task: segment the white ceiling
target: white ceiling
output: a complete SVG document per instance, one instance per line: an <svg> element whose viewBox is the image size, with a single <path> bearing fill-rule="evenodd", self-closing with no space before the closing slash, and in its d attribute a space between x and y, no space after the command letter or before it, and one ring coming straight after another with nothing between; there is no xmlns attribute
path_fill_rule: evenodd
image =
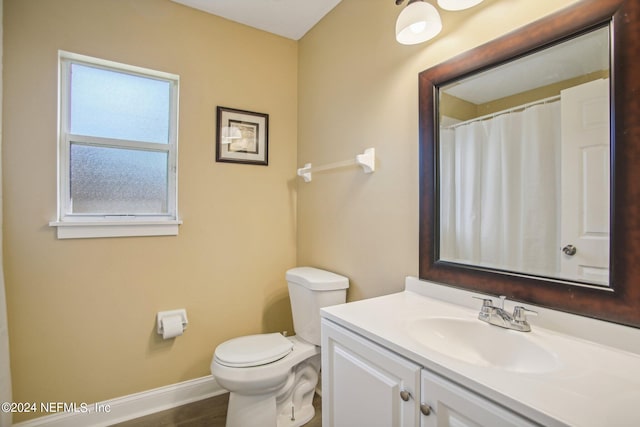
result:
<svg viewBox="0 0 640 427"><path fill-rule="evenodd" d="M606 27L566 42L551 49L544 50L520 59L452 84L444 89L446 93L476 104L481 104L505 97L598 71L609 69L609 39L608 28Z"/></svg>
<svg viewBox="0 0 640 427"><path fill-rule="evenodd" d="M319 21L342 0L172 0L172 1L219 16L240 23L294 40L299 40Z"/></svg>

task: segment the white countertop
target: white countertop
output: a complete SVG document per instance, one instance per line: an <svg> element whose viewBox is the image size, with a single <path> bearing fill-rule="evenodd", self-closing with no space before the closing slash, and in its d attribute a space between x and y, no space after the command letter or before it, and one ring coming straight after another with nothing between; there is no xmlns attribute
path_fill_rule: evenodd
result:
<svg viewBox="0 0 640 427"><path fill-rule="evenodd" d="M514 372L491 366L478 366L447 356L445 348L441 353L423 345L408 333L410 321L428 317L452 317L464 319L477 319L480 301L472 302L478 307L471 309L466 299L459 305L443 301L440 294L435 299L430 289L438 288L437 293L447 292L446 287L410 278L411 285L403 292L322 309L322 316L382 345L403 356L537 422L547 426L566 426L603 427L640 426L640 355L542 327L532 323L532 332L503 331L514 334L526 334L528 338L556 355L560 363L552 372L536 373ZM632 328L619 327L623 335L637 337L639 332ZM470 298L474 294L459 290L451 290L459 297ZM618 326L613 324L608 331L615 331ZM579 317L562 313L561 316Z"/></svg>

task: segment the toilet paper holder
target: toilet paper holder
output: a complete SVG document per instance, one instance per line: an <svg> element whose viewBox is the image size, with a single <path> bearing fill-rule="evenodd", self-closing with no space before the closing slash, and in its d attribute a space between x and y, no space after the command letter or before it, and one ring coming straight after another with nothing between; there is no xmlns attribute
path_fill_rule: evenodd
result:
<svg viewBox="0 0 640 427"><path fill-rule="evenodd" d="M164 333L163 320L168 317L179 316L181 317L183 330L187 328L188 322L186 311L186 309L175 309L177 310L161 311L157 313L157 333L161 335Z"/></svg>

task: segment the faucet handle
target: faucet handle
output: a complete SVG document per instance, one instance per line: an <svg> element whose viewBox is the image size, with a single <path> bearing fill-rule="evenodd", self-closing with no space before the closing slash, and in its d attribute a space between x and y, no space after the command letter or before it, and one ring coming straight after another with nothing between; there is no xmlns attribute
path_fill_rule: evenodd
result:
<svg viewBox="0 0 640 427"><path fill-rule="evenodd" d="M486 298L476 297L474 296L473 298L482 300L483 304L478 315L478 319L482 320L483 321L488 322L489 319L494 309L493 302L491 299Z"/></svg>
<svg viewBox="0 0 640 427"><path fill-rule="evenodd" d="M493 300L488 298L484 298L475 296L472 296L472 298L482 300L483 302L483 303L482 309L484 310L486 308L493 308Z"/></svg>
<svg viewBox="0 0 640 427"><path fill-rule="evenodd" d="M515 308L514 306L513 317L514 321L522 322L526 322L527 320L527 314L531 314L532 315L537 316L537 312L526 308L522 306L516 306Z"/></svg>

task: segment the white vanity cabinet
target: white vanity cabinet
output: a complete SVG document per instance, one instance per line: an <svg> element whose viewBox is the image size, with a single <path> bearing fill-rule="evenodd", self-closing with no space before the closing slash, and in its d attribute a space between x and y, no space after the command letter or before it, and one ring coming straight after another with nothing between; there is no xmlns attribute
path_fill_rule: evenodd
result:
<svg viewBox="0 0 640 427"><path fill-rule="evenodd" d="M322 381L323 397L322 414L324 427L472 427L533 426L538 425L434 373L380 345L328 320L322 319Z"/></svg>
<svg viewBox="0 0 640 427"><path fill-rule="evenodd" d="M421 416L421 427L476 427L481 426L490 427L539 426L524 418L468 390L457 385L423 368L421 378L421 411L428 412L427 416Z"/></svg>
<svg viewBox="0 0 640 427"><path fill-rule="evenodd" d="M514 426L577 427L640 427L640 345L640 330L532 306L538 314L530 332L520 332L497 327L478 320L479 305L473 297L490 297L408 277L403 292L322 308L322 350L323 422L325 427L423 427ZM511 311L515 303L505 308Z"/></svg>
<svg viewBox="0 0 640 427"><path fill-rule="evenodd" d="M421 367L372 342L333 323L322 319L322 418L324 427L398 427L402 426L419 427L418 406L415 399L419 392Z"/></svg>

